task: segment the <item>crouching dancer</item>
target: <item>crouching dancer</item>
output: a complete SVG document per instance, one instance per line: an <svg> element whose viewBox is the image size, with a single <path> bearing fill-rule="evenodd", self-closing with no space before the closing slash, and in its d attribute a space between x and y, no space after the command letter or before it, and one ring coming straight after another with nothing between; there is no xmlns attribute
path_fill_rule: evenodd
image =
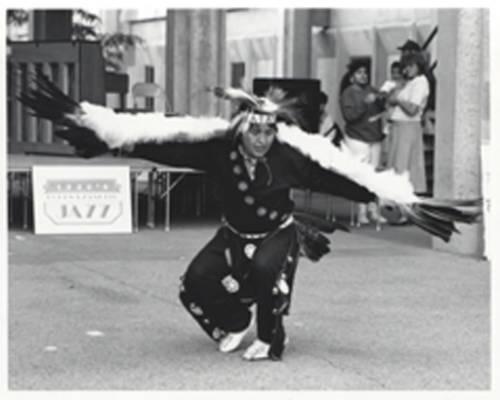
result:
<svg viewBox="0 0 500 400"><path fill-rule="evenodd" d="M206 333L217 342L220 352L230 352L237 349L248 332L252 321L251 305L255 303L257 338L243 354L245 360L280 359L287 339L283 325L283 316L288 312L300 245L305 239L303 230L298 230L293 214L294 203L290 200L290 188L304 187L336 194L347 194L358 201L370 201L374 196L366 189L320 167L288 145L277 142L277 115L254 109L240 117L239 123L227 137L196 144L137 144L130 155L170 164L188 166L206 171L214 178L222 198L222 225L206 246L196 255L182 278L179 295L182 303ZM314 244L310 243L308 251L312 258L320 258L322 237L317 236L318 256L312 255Z"/></svg>
<svg viewBox="0 0 500 400"><path fill-rule="evenodd" d="M291 188L304 188L340 196L359 202L371 202L377 197L398 203L413 222L427 231L448 241L454 229L453 221L473 222L478 214L460 212L451 204L417 197L407 177L390 171L376 172L372 166L359 162L330 144L329 140L318 135L310 135L298 128L299 122L293 110L293 102L254 96L232 89L215 91L220 97L239 98L247 107L231 121L213 117L166 117L155 113L131 115L117 114L111 109L86 102L77 103L59 90L52 82L41 75L33 87L20 95L20 100L40 117L49 119L66 128L54 133L70 142L81 157L92 157L113 149L127 150L130 155L169 165L190 167L204 171L211 176L220 190L222 223L215 235L190 263L180 285L180 301L205 332L217 342L220 352L231 352L240 346L252 323L251 306L255 303L257 338L243 354L245 360L280 359L287 340L282 317L288 314L298 258L301 253L316 261L328 251L328 240L317 228L294 217L294 205L290 198Z"/></svg>

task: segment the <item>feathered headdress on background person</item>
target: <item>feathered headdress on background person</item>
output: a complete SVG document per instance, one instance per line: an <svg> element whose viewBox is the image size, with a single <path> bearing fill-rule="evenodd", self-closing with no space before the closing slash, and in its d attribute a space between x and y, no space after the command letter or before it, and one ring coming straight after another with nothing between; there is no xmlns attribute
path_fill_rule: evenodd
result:
<svg viewBox="0 0 500 400"><path fill-rule="evenodd" d="M325 169L341 175L368 189L381 199L394 202L401 206L410 221L426 231L447 241L456 230L455 223L475 223L480 213L480 200L442 200L423 198L415 195L407 174L397 174L392 170L377 172L373 166L362 162L332 145L329 139L303 131L298 108L304 100L300 98L288 99L279 88L272 88L262 98L235 88L216 88L210 89L220 98L241 102L243 110L231 122L219 117L165 116L160 113L127 114L115 112L110 108L85 102L76 102L65 94L43 75L36 75L33 85L20 94L19 100L26 106L32 109L37 117L48 119L64 127L54 133L66 140L77 149L78 154L85 157L94 156L108 150L145 142L200 142L227 135L228 130L243 130L248 123L258 123L259 118L266 123L276 124L278 141L289 145Z"/></svg>

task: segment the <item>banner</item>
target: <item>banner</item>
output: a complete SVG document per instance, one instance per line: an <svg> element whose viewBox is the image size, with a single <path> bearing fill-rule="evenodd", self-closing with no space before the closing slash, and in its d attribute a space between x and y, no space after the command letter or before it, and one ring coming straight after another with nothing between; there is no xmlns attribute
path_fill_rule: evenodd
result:
<svg viewBox="0 0 500 400"><path fill-rule="evenodd" d="M77 234L100 233L132 233L130 178L129 166L72 166L58 165L56 166L33 166L33 193L35 234Z"/></svg>

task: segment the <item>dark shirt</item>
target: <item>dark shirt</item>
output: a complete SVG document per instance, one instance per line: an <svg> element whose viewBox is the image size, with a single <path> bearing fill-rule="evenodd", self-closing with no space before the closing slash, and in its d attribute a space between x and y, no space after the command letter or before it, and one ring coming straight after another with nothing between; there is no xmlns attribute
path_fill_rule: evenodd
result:
<svg viewBox="0 0 500 400"><path fill-rule="evenodd" d="M352 84L345 89L341 94L340 103L342 114L346 123L345 126L345 134L354 139L369 143L380 142L384 137L382 132L380 118L370 123L369 118L382 112L383 108L377 101L372 103L366 104L365 99L369 93L376 93L376 90L370 86L362 87L358 85Z"/></svg>
<svg viewBox="0 0 500 400"><path fill-rule="evenodd" d="M363 202L368 202L374 200L374 195L363 187L338 174L324 169L288 145L275 141L263 160L258 161L255 172L255 179L251 180L246 169L242 155L238 150L238 143L230 138L220 138L198 143L147 143L137 145L131 155L167 165L189 167L204 171L210 175L218 189L222 212L229 223L242 232L254 233L270 231L279 226L293 210L294 204L290 197L290 189L295 188L307 188L315 191L324 192Z"/></svg>

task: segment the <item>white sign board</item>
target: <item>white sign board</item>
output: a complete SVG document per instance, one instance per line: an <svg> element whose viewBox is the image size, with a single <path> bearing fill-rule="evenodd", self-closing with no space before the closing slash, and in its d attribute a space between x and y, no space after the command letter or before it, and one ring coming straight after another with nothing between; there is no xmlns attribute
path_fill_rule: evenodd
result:
<svg viewBox="0 0 500 400"><path fill-rule="evenodd" d="M34 223L36 234L64 234L111 233L132 233L130 178L129 166L71 166L59 165L57 166L33 166Z"/></svg>

